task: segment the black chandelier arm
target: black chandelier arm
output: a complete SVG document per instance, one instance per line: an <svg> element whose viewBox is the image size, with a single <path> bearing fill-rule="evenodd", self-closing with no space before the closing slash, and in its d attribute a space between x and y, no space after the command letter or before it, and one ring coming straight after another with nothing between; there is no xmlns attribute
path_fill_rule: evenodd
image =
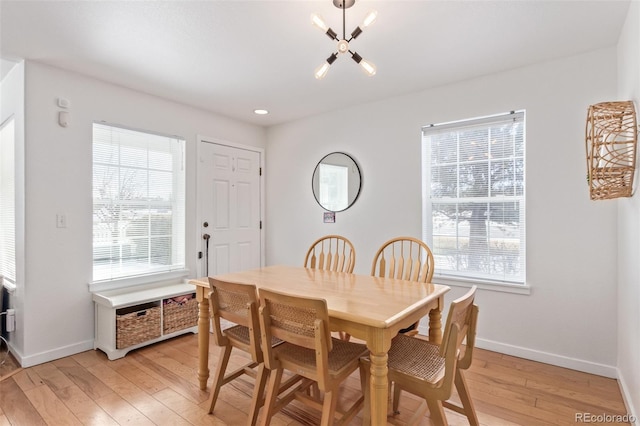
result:
<svg viewBox="0 0 640 426"><path fill-rule="evenodd" d="M338 37L336 32L330 28L328 28L325 34L330 38L333 40L339 41Z"/></svg>
<svg viewBox="0 0 640 426"><path fill-rule="evenodd" d="M349 50L349 52L352 56L352 58L355 62L359 64L362 60L363 58L356 52L352 52L354 51Z"/></svg>
<svg viewBox="0 0 640 426"><path fill-rule="evenodd" d="M363 31L359 26L353 30L351 34L351 38L347 41L349 42L353 41L352 40L357 38Z"/></svg>
<svg viewBox="0 0 640 426"><path fill-rule="evenodd" d="M347 40L346 39L346 12L345 1L342 2L343 18L343 39Z"/></svg>

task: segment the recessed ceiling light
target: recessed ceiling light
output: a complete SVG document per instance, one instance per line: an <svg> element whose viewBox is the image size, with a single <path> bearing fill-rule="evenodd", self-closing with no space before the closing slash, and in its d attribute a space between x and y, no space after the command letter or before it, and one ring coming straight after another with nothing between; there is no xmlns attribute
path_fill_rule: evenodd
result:
<svg viewBox="0 0 640 426"><path fill-rule="evenodd" d="M265 109L255 109L254 112L255 114L260 115L265 115L269 113L269 111Z"/></svg>

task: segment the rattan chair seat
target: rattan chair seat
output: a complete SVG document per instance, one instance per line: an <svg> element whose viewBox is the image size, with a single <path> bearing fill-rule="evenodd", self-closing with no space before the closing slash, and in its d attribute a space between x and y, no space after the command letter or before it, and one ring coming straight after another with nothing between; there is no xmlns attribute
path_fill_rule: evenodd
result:
<svg viewBox="0 0 640 426"><path fill-rule="evenodd" d="M363 344L348 342L338 339L332 338L333 349L329 353L328 362L329 374L335 374L351 363L356 359L368 353L368 349ZM306 348L286 342L275 348L274 352L278 359L292 361L299 365L302 365L308 368L316 368L316 350Z"/></svg>
<svg viewBox="0 0 640 426"><path fill-rule="evenodd" d="M445 369L445 358L440 356L440 350L439 346L422 339L398 335L394 339L390 350L388 354L388 363L390 376L396 373L406 374L412 377L418 378L430 383L436 383L444 377Z"/></svg>
<svg viewBox="0 0 640 426"><path fill-rule="evenodd" d="M237 325L226 329L222 332L228 336L228 337L245 344L248 345L250 344L249 328L245 326Z"/></svg>
<svg viewBox="0 0 640 426"><path fill-rule="evenodd" d="M250 335L249 328L245 326L237 325L226 329L222 331L230 338L235 339L235 340L248 345L250 344ZM272 338L271 342L271 346L275 346L280 344L284 341L276 338Z"/></svg>

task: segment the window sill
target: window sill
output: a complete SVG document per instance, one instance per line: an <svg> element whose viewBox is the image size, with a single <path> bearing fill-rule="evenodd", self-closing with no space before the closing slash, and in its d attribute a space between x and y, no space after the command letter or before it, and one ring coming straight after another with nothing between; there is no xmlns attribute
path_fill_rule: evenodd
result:
<svg viewBox="0 0 640 426"><path fill-rule="evenodd" d="M528 295L531 293L531 287L528 285L524 285L501 283L480 280L478 279L452 278L434 276L432 280L433 284L438 284L451 286L471 288L474 284L480 289L485 290L509 293Z"/></svg>
<svg viewBox="0 0 640 426"><path fill-rule="evenodd" d="M189 270L185 269L166 272L117 279L111 280L97 281L89 283L89 291L93 293L108 290L113 290L128 287L140 286L157 283L172 283L181 282L188 277Z"/></svg>
<svg viewBox="0 0 640 426"><path fill-rule="evenodd" d="M2 286L6 289L9 294L15 294L17 287L15 283L11 282L7 279L0 276L0 282L2 282Z"/></svg>

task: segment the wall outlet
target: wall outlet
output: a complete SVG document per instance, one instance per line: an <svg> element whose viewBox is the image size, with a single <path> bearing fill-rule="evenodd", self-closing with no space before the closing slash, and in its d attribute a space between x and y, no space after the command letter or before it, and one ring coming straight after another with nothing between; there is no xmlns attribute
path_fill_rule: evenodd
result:
<svg viewBox="0 0 640 426"><path fill-rule="evenodd" d="M15 331L15 310L13 309L9 309L7 310L6 321L6 330L7 332L11 332Z"/></svg>

